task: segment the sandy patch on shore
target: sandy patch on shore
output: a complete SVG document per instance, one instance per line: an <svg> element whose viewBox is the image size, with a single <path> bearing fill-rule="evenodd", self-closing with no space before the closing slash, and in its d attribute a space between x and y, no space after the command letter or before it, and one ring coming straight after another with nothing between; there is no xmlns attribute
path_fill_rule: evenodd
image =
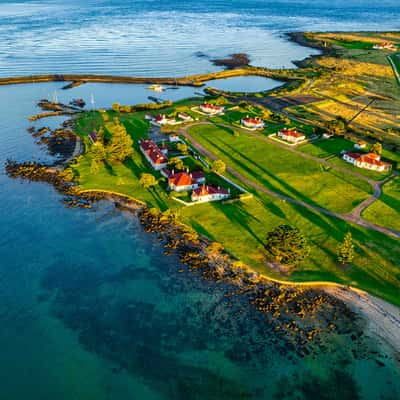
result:
<svg viewBox="0 0 400 400"><path fill-rule="evenodd" d="M400 362L400 308L367 293L356 290L343 287L336 287L330 286L323 289L327 292L344 301L356 312L367 318L368 324L368 332L379 338L386 344L390 345L394 350L396 359Z"/></svg>

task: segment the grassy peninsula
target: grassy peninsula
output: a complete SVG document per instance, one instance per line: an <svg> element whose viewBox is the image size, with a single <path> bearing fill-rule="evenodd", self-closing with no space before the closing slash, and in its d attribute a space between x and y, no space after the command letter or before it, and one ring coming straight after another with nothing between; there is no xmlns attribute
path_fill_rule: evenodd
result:
<svg viewBox="0 0 400 400"><path fill-rule="evenodd" d="M285 281L302 282L336 282L360 288L400 306L400 251L398 215L400 196L398 172L400 138L398 102L400 98L400 87L395 74L399 57L390 51L372 49L375 44L389 40L400 46L400 33L311 33L296 36L296 40L322 48L323 54L301 62L297 70L278 71L290 83L269 93L225 93L215 90L203 99L187 99L158 110L139 111L129 106L80 113L75 122L75 131L85 144L85 152L69 164L67 170L82 191L101 190L127 195L162 211L173 210L180 220L211 240L218 242L235 257L266 276ZM169 135L177 135L190 151L186 156L171 144L168 151L174 156L182 156L186 170L202 170L208 181L215 185L229 186L232 195L229 200L185 206L190 199L190 193L174 193L168 190L167 178L152 168L140 150L139 139L158 137L159 143L170 143ZM311 248L310 255L295 268L281 269L272 263L264 248L266 234L282 223L295 226L306 236ZM132 140L132 154L122 162L102 162L93 170L93 143L88 134L102 131L106 142L112 139L113 123L122 126ZM369 149L377 141L383 145L382 159L393 167L390 171L378 172L355 167L342 160L340 152L352 150L361 139ZM355 250L354 260L344 267L337 262L337 249L348 232L352 234ZM276 133L286 127L299 130L307 138L301 143L293 147L276 137ZM174 119L181 113L190 117L190 122L185 121L157 128L148 121L159 113ZM219 115L203 115L198 108L203 101L224 107L224 113ZM242 127L240 120L248 116L263 119L264 129L252 130ZM227 168L223 174L232 184L220 179L211 169L215 159L223 161ZM325 138L331 120L344 121L345 129ZM141 179L144 173L155 176L155 184L146 188ZM258 71L261 76L263 68L247 67L240 71ZM248 193L235 192L236 185Z"/></svg>

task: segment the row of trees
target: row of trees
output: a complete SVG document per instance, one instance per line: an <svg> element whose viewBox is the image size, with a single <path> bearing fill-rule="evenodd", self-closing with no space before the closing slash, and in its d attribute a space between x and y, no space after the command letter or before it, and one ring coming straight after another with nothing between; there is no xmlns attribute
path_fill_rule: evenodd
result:
<svg viewBox="0 0 400 400"><path fill-rule="evenodd" d="M306 239L298 228L283 224L278 226L273 230L268 233L266 238L265 247L269 254L280 264L296 266L310 254L310 248ZM354 258L354 246L352 236L349 231L345 236L343 242L338 246L337 253L338 262L343 265L351 263Z"/></svg>

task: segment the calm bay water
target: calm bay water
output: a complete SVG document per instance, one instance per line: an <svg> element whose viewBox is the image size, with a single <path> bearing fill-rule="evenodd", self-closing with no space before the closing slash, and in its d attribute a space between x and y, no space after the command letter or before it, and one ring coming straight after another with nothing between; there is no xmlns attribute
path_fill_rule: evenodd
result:
<svg viewBox="0 0 400 400"><path fill-rule="evenodd" d="M45 150L38 147L25 129L31 124L25 118L35 113L37 100L57 93L61 101L83 96L87 101L93 92L98 107L106 107L115 101L132 104L145 101L151 93L140 85L86 85L62 92L58 83L44 84L0 87L0 367L0 399L80 399L275 399L395 399L400 397L400 372L384 354L379 356L387 366L380 367L374 359L354 360L351 352L364 353L364 348L355 349L345 339L332 335L325 351L311 357L290 359L273 332L268 330L264 316L238 297L230 299L225 296L229 288L203 280L195 275L179 271L181 267L175 257L165 257L156 237L143 233L135 217L117 211L105 201L91 210L65 209L59 196L49 185L9 180L2 168L6 159L51 161ZM199 51L212 57L220 57L236 51L248 51L254 64L279 67L310 54L310 50L286 42L280 37L286 30L335 29L396 29L400 18L397 1L251 1L178 2L146 1L46 2L0 2L0 76L53 72L85 72L139 75L180 75L216 70L207 57L197 57ZM209 83L213 86L240 91L262 85L266 89L275 83L268 80L251 81L245 79ZM192 96L199 89L181 88L167 91L156 97L176 99ZM38 121L35 126L57 127L63 118Z"/></svg>

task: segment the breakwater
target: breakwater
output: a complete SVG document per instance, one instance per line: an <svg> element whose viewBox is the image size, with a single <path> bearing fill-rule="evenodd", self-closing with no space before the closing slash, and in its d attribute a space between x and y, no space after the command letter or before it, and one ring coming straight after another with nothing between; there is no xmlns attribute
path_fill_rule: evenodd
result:
<svg viewBox="0 0 400 400"><path fill-rule="evenodd" d="M197 74L184 77L173 78L171 77L135 77L106 75L84 74L54 74L25 76L0 78L0 85L9 85L35 83L54 82L74 82L74 86L78 84L91 83L115 83L138 84L157 84L202 87L206 81L251 75L281 80L293 80L298 79L294 71L288 70L277 70L254 67L247 67L202 74Z"/></svg>

